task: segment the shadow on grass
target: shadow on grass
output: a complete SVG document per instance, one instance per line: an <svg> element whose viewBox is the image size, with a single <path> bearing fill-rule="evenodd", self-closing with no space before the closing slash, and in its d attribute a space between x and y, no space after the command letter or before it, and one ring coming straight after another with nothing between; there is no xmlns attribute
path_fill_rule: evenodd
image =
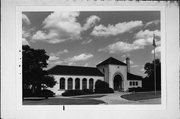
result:
<svg viewBox="0 0 180 119"><path fill-rule="evenodd" d="M133 101L144 100L153 99L157 98L161 98L161 92L157 92L156 94L153 92L145 92L141 93L143 92L140 93L136 92L138 93L128 94L122 95L121 97L125 99Z"/></svg>
<svg viewBox="0 0 180 119"><path fill-rule="evenodd" d="M76 98L100 98L104 96L107 96L105 95L93 95L95 96L92 95L90 96L81 96Z"/></svg>
<svg viewBox="0 0 180 119"><path fill-rule="evenodd" d="M69 98L50 98L52 99L47 99L36 101L32 100L34 101L30 100L25 100L23 101L23 105L90 105L101 104L105 103L104 101L93 99L85 99Z"/></svg>

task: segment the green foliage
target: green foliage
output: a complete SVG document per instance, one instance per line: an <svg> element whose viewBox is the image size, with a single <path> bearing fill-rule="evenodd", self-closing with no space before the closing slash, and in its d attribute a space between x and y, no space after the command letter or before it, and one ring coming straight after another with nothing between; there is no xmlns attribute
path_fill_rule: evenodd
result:
<svg viewBox="0 0 180 119"><path fill-rule="evenodd" d="M22 55L23 77L23 91L27 90L31 90L33 94L34 93L38 92L44 88L51 87L53 87L56 83L53 77L48 76L48 74L46 70L43 69L46 68L48 64L47 65L47 61L49 57L48 54L47 56L45 50L39 49L36 50L26 45L25 47L24 44L22 48L23 50Z"/></svg>
<svg viewBox="0 0 180 119"><path fill-rule="evenodd" d="M98 80L97 80L95 84L95 93L114 93L114 90L111 88L110 88L108 83L104 81Z"/></svg>

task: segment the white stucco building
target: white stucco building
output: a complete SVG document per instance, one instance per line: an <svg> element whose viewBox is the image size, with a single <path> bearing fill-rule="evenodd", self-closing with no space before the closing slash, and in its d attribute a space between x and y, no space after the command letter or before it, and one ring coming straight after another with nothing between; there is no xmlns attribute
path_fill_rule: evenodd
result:
<svg viewBox="0 0 180 119"><path fill-rule="evenodd" d="M130 73L130 59L126 57L126 63L124 63L112 57L111 57L96 65L98 66L94 67L86 67L72 66L68 66L58 65L48 70L49 75L55 76L54 77L57 82L57 83L53 88L49 88L57 95L61 95L65 90L73 90L90 89L94 89L95 87L95 82L98 80L102 80L108 83L110 87L116 91L128 91L129 88L133 88L142 87L142 77Z"/></svg>

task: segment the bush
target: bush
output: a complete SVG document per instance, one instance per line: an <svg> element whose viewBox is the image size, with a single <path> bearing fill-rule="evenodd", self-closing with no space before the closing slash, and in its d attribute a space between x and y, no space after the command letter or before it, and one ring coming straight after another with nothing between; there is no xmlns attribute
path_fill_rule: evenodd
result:
<svg viewBox="0 0 180 119"><path fill-rule="evenodd" d="M138 88L129 88L129 92L140 92L144 90L140 87L136 87Z"/></svg>
<svg viewBox="0 0 180 119"><path fill-rule="evenodd" d="M93 94L94 93L92 89L83 89L82 91L87 94Z"/></svg>
<svg viewBox="0 0 180 119"><path fill-rule="evenodd" d="M23 97L52 97L56 94L55 93L47 89L41 90L37 92L33 93L32 94L32 90L28 89L24 90L23 91Z"/></svg>
<svg viewBox="0 0 180 119"><path fill-rule="evenodd" d="M42 97L52 97L56 94L55 93L47 89L43 89L45 90L41 90L37 95L37 96Z"/></svg>
<svg viewBox="0 0 180 119"><path fill-rule="evenodd" d="M72 96L81 95L85 95L86 93L84 91L80 90L66 90L63 94L62 92L62 96Z"/></svg>
<svg viewBox="0 0 180 119"><path fill-rule="evenodd" d="M98 80L97 82L96 80L95 89L95 93L114 93L114 90L111 88L110 88L108 83L104 81Z"/></svg>
<svg viewBox="0 0 180 119"><path fill-rule="evenodd" d="M32 90L28 89L24 89L23 92L23 97L33 97L33 95Z"/></svg>

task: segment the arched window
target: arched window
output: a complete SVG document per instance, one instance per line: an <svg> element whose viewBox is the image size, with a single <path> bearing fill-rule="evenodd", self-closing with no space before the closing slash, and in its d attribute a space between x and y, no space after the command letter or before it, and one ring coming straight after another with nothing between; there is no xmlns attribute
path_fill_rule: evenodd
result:
<svg viewBox="0 0 180 119"><path fill-rule="evenodd" d="M73 79L72 78L68 78L68 90L72 90L73 88Z"/></svg>
<svg viewBox="0 0 180 119"><path fill-rule="evenodd" d="M61 77L63 78L60 78L60 86L59 84L60 87L58 88L63 89L65 89L65 78Z"/></svg>
<svg viewBox="0 0 180 119"><path fill-rule="evenodd" d="M75 88L76 90L80 89L80 80L81 79L77 78L75 80Z"/></svg>
<svg viewBox="0 0 180 119"><path fill-rule="evenodd" d="M136 87L138 84L138 82L136 82Z"/></svg>
<svg viewBox="0 0 180 119"><path fill-rule="evenodd" d="M133 82L133 87L135 84L135 82Z"/></svg>
<svg viewBox="0 0 180 119"><path fill-rule="evenodd" d="M82 83L82 89L87 89L87 79L85 78L83 78Z"/></svg>
<svg viewBox="0 0 180 119"><path fill-rule="evenodd" d="M89 89L93 89L93 85L94 81L92 77L90 80L89 78Z"/></svg>

